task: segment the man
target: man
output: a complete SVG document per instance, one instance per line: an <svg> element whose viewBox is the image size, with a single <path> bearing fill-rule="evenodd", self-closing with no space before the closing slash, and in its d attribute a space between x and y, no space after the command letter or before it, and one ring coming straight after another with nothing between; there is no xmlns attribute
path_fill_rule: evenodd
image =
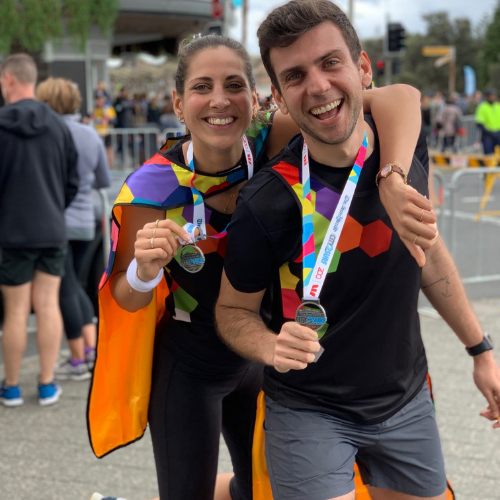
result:
<svg viewBox="0 0 500 500"><path fill-rule="evenodd" d="M108 103L105 96L96 96L94 109L91 118L94 128L102 139L103 138L106 150L109 168L113 168L114 162L114 153L110 131L115 125L117 116L115 110L112 105Z"/></svg>
<svg viewBox="0 0 500 500"><path fill-rule="evenodd" d="M116 113L116 128L130 128L133 112L133 103L129 99L128 94L128 90L124 87L122 87L119 92L119 94L114 103L114 109Z"/></svg>
<svg viewBox="0 0 500 500"><path fill-rule="evenodd" d="M416 306L420 287L474 356L474 379L491 406L482 414L493 421L498 415L500 372L492 357L491 348L469 306L452 260L440 240L426 254L427 261L422 272L391 228L391 223L381 204L375 182L388 182L378 174L379 151L372 119L362 116L362 89L371 83L371 64L346 16L333 4L325 0L291 2L274 10L258 30L262 58L271 79L273 93L280 110L293 118L303 132L243 189L231 223L220 296L215 312L221 337L239 354L267 365L263 389L266 394L265 444L267 464L274 497L295 500L354 500L353 468L355 459L374 500L446 499L446 484L443 459L430 395L426 385L427 366ZM409 176L413 188L427 194L427 153L423 139L415 152ZM301 325L306 321L314 327L326 320L326 324L317 331ZM405 174L391 166L403 183Z"/></svg>
<svg viewBox="0 0 500 500"><path fill-rule="evenodd" d="M480 103L476 110L476 123L481 132L481 140L483 147L484 154L493 154L495 150L495 146L500 146L500 103L497 102L497 93L496 89L490 88L485 91L486 100Z"/></svg>
<svg viewBox="0 0 500 500"><path fill-rule="evenodd" d="M53 381L62 332L62 321L59 305L59 288L64 269L66 246L64 211L76 195L78 188L77 153L71 135L58 115L47 104L35 101L36 66L32 58L25 54L14 54L6 59L0 69L0 88L7 105L0 109L0 247L2 254L0 265L0 290L3 298L4 314L2 344L5 369L5 378L0 387L0 403L10 407L23 404L19 382L19 373L27 338L27 320L32 307L37 317L37 341L40 358L40 373L38 381L39 403L44 406L56 403L62 391Z"/></svg>

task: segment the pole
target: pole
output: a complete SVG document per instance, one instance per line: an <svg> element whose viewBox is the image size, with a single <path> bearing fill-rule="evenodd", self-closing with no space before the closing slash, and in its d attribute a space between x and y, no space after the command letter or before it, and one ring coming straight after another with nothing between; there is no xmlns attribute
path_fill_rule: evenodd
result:
<svg viewBox="0 0 500 500"><path fill-rule="evenodd" d="M456 83L456 51L455 46L450 46L449 76L449 92L450 96L454 91L455 93Z"/></svg>
<svg viewBox="0 0 500 500"><path fill-rule="evenodd" d="M353 0L348 0L348 9L347 16L351 23L352 25L354 22L354 11Z"/></svg>
<svg viewBox="0 0 500 500"><path fill-rule="evenodd" d="M247 39L247 11L248 7L247 2L249 0L242 0L242 44L245 49L246 49Z"/></svg>
<svg viewBox="0 0 500 500"><path fill-rule="evenodd" d="M392 58L386 57L385 60L385 67L384 65L385 73L385 85L388 86L392 84Z"/></svg>

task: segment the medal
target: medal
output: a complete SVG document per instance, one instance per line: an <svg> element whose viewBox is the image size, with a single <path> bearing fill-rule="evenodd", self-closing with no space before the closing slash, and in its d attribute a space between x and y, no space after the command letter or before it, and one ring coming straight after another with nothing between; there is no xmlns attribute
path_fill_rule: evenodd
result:
<svg viewBox="0 0 500 500"><path fill-rule="evenodd" d="M202 250L195 244L187 244L182 247L180 254L180 264L183 269L190 273L196 273L200 271L203 267L205 263L205 257Z"/></svg>
<svg viewBox="0 0 500 500"><path fill-rule="evenodd" d="M324 309L320 304L319 301L303 301L297 309L296 314L295 321L302 326L308 327L315 331L320 329L326 322L326 313Z"/></svg>
<svg viewBox="0 0 500 500"><path fill-rule="evenodd" d="M222 232L217 235L209 236L207 234L205 218L205 208L202 194L197 189L194 184L195 174L193 144L192 140L188 147L187 153L186 155L189 168L192 172L192 176L190 181L190 185L193 197L193 223L199 230L201 234L213 238L223 238L227 233L227 226ZM253 156L247 139L244 134L242 138L246 162L247 163L248 179L249 179L253 176L254 166Z"/></svg>
<svg viewBox="0 0 500 500"><path fill-rule="evenodd" d="M327 317L325 310L319 303L319 297L323 286L348 214L350 207L364 163L367 147L367 135L365 131L362 144L336 207L317 257L315 248L314 235L312 199L311 197L308 149L306 142L303 143L301 176L302 192L302 237L303 299L296 312L296 321L299 325L304 326L316 331L326 324ZM323 348L316 356L315 362L323 352Z"/></svg>
<svg viewBox="0 0 500 500"><path fill-rule="evenodd" d="M190 183L193 199L193 223L186 223L183 228L190 234L190 241L185 241L179 238L182 248L179 257L181 267L189 273L197 273L203 268L206 260L203 252L196 244L195 242L205 240L207 237L220 239L227 235L227 226L221 233L214 235L206 235L205 209L203 197L194 184L195 174L193 148L192 140L188 147L187 156L188 164L192 174ZM243 134L243 147L247 164L248 180L253 176L253 156L247 138ZM197 227L199 233L197 237L194 232Z"/></svg>

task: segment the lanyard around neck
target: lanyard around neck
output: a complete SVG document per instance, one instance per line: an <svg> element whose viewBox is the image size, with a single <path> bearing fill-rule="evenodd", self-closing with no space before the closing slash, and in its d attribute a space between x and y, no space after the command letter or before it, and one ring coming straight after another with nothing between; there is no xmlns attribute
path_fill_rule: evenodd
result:
<svg viewBox="0 0 500 500"><path fill-rule="evenodd" d="M309 160L307 144L304 139L302 155L302 239L303 273L303 300L318 300L340 237L364 163L368 144L366 130L363 141L356 158L355 164L352 168L339 200L322 244L321 249L316 260L313 220L313 211L311 197Z"/></svg>
<svg viewBox="0 0 500 500"><path fill-rule="evenodd" d="M203 239L207 236L206 232L205 209L202 195L194 185L195 175L193 146L193 142L191 139L187 153L187 162L192 174L190 185L193 197L193 223L199 230L199 235L197 240ZM243 134L243 145L248 172L248 181L253 175L254 165L253 156L246 136ZM214 237L220 238L226 235L227 226L223 231Z"/></svg>

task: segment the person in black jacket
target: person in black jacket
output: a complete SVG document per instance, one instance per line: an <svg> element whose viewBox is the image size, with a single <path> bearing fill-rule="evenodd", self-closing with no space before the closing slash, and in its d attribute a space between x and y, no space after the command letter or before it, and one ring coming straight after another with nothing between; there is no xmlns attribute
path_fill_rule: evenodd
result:
<svg viewBox="0 0 500 500"><path fill-rule="evenodd" d="M38 324L37 341L40 358L40 374L38 382L39 402L42 406L57 403L62 390L53 380L62 332L62 321L59 305L59 288L64 269L66 250L66 238L64 212L78 191L77 153L71 134L59 116L47 104L35 101L36 66L32 58L25 54L14 54L6 59L0 69L0 87L7 106L0 108L0 288L4 304L4 318L2 343L6 377L0 386L0 403L9 406L20 406L23 402L18 382L20 367L27 340L27 319L32 307L37 316Z"/></svg>

